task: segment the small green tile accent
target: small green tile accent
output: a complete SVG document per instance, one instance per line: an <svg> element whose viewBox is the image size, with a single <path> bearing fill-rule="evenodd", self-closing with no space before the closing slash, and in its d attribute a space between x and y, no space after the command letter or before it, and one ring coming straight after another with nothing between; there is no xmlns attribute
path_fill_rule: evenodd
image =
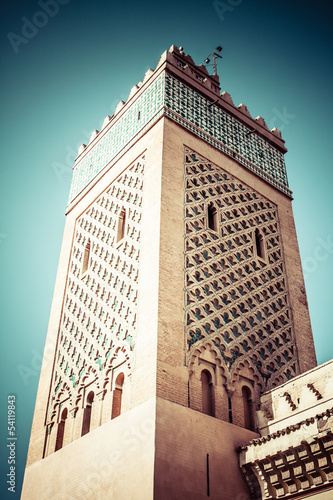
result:
<svg viewBox="0 0 333 500"><path fill-rule="evenodd" d="M74 168L69 200L72 201L88 184L93 179L112 161L115 161L119 155L131 146L135 140L147 130L151 124L163 112L164 94L164 87L165 75L161 74L146 90L128 109L124 114L95 145L92 149ZM138 119L138 113L140 110L140 119Z"/></svg>

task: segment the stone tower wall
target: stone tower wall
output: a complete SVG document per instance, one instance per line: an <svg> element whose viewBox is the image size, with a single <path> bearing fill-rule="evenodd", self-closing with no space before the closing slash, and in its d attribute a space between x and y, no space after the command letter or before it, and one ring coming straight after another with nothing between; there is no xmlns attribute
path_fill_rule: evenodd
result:
<svg viewBox="0 0 333 500"><path fill-rule="evenodd" d="M148 71L143 81L132 90L127 103L120 103L112 119L108 116L100 132L95 131L87 147L82 145L76 162L31 435L24 492L36 491L44 471L43 488L54 496L56 483L48 484L54 467L60 467L63 459L80 456L79 471L88 471L94 432L101 447L103 430L114 448L120 448L137 414L143 425L147 417L152 427L147 446L143 441L138 445L148 457L145 463L146 490L142 489L142 498L206 498L208 481L212 480L211 498L219 498L219 490L232 474L226 499L233 499L246 493L237 464L235 447L256 436L254 417L260 394L315 366L316 362L284 160L285 146L278 130L269 131L262 117L252 118L244 104L236 108L228 94L220 94L218 80L174 47L163 55L155 72ZM133 458L127 469L123 462L115 464L107 484L102 482L91 498L104 498L105 491L119 493L137 472ZM59 474L63 481L69 480L71 493L82 478L73 465ZM200 470L198 481L178 483L191 470ZM231 462L222 472L218 466L225 461ZM121 401L121 414L113 427L111 420L118 415ZM129 498L136 493L128 486ZM80 437L86 426L90 433ZM68 494L62 489L57 498ZM208 469L208 454L213 461Z"/></svg>
<svg viewBox="0 0 333 500"><path fill-rule="evenodd" d="M260 393L316 365L310 322L304 291L304 285L290 198L251 172L172 122L166 119L164 131L161 225L158 352L158 396L201 411L201 392L200 373L204 365L212 371L215 387L216 416L228 421L228 396L232 397L234 423L244 426L242 396L236 386L239 381L255 389L254 397L257 402ZM219 202L220 234L210 231L210 241L204 239L208 234L205 208L210 201ZM263 235L265 247L265 256L262 260L255 255L254 231L258 227ZM191 153L197 155L194 162L191 158Z"/></svg>
<svg viewBox="0 0 333 500"><path fill-rule="evenodd" d="M84 410L89 392L94 391L91 419L91 430L111 419L113 394L117 375L122 372L125 376L122 398L122 413L153 397L156 390L156 335L158 307L158 287L160 186L162 146L162 120L117 162L88 193L68 212L57 277L33 422L28 459L30 464L54 452L58 427L63 409L68 408L64 446L80 437ZM126 235L120 242L116 243L117 223L117 211L124 207L127 211ZM88 240L90 240L90 253L88 270L82 273L84 253Z"/></svg>

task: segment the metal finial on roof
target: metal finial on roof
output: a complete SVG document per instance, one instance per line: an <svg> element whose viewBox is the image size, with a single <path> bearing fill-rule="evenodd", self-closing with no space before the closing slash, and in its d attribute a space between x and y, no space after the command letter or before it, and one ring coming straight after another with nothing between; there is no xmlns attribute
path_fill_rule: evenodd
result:
<svg viewBox="0 0 333 500"><path fill-rule="evenodd" d="M208 65L210 62L210 61L209 57L212 56L213 58L214 75L217 75L217 68L216 61L216 57L221 58L223 57L217 53L215 51L220 52L222 51L222 47L221 46L217 46L213 51L213 53L208 56L205 60L204 62Z"/></svg>

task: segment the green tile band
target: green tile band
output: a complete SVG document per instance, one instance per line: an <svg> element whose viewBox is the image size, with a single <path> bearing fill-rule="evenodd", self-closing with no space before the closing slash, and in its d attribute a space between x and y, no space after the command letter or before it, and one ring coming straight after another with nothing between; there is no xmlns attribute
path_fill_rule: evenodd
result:
<svg viewBox="0 0 333 500"><path fill-rule="evenodd" d="M164 72L151 83L138 99L136 99L123 115L82 159L74 168L69 200L70 203L111 161L115 161L122 154L163 114L180 124L205 141L232 157L282 191L291 197L291 192L289 188L283 154L254 132L249 134L250 129L222 109L216 106L212 106L210 101L169 74Z"/></svg>

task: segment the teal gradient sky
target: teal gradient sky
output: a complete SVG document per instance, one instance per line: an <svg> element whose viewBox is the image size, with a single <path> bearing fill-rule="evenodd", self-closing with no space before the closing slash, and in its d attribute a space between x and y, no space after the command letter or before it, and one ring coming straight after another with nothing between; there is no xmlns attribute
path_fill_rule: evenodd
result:
<svg viewBox="0 0 333 500"><path fill-rule="evenodd" d="M2 7L1 36L2 78L0 254L1 270L1 436L0 449L1 481L0 490L2 498L18 499L23 475L40 368L61 244L73 162L80 143L87 142L92 131L100 128L106 115L111 115L120 100L126 100L132 86L141 81L148 67L155 68L161 54L173 44L180 46L200 65L218 44L223 46L223 60L217 63L222 89L230 93L236 106L243 102L254 117L262 115L269 127L280 127L289 152L285 156L290 187L294 194L293 206L300 250L304 268L310 313L319 364L333 358L332 323L332 307L333 253L331 97L332 85L332 40L331 31L332 7L323 2L298 1L226 0L227 10L217 12L213 2L196 1L122 2L63 0L54 16L35 17L42 9L37 1L14 0ZM6 405L8 394L15 394L17 399L17 493L10 494L5 483L8 470L6 443L7 434ZM23 37L26 19L46 24L27 34L26 43L9 41L8 32Z"/></svg>

